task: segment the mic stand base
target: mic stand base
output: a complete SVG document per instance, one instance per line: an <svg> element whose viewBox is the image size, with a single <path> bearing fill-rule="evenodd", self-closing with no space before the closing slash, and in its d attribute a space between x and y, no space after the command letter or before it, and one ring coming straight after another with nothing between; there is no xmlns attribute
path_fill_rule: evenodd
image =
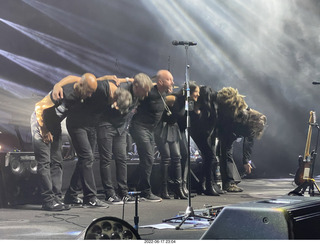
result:
<svg viewBox="0 0 320 244"><path fill-rule="evenodd" d="M173 220L177 220L181 219L181 223L177 226L175 228L176 230L180 230L182 225L190 218L195 217L196 217L209 220L213 220L213 217L208 217L199 215L195 215L193 208L190 206L188 206L184 215L168 219L163 220L162 222L167 222Z"/></svg>

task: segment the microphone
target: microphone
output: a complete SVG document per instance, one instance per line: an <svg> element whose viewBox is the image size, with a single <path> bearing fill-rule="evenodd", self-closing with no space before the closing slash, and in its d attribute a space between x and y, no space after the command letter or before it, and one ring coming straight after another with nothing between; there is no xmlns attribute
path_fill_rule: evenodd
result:
<svg viewBox="0 0 320 244"><path fill-rule="evenodd" d="M313 85L319 85L320 83L320 82L312 82Z"/></svg>
<svg viewBox="0 0 320 244"><path fill-rule="evenodd" d="M176 46L178 45L193 46L197 45L197 43L189 41L179 41L176 40L172 41L172 44Z"/></svg>
<svg viewBox="0 0 320 244"><path fill-rule="evenodd" d="M251 167L255 169L256 169L256 167L254 163L250 160L248 161L250 162L248 162Z"/></svg>

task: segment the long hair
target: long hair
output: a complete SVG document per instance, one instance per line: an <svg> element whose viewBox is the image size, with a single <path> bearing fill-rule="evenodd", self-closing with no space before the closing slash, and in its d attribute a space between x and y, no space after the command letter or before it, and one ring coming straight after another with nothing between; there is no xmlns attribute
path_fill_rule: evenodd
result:
<svg viewBox="0 0 320 244"><path fill-rule="evenodd" d="M211 87L205 86L200 86L200 95L197 102L195 103L195 107L197 107L202 111L200 112L204 112L207 114L208 118L212 118L215 119L216 115L215 102L216 104L216 93Z"/></svg>
<svg viewBox="0 0 320 244"><path fill-rule="evenodd" d="M192 131L197 134L200 133L204 133L208 134L208 136L212 134L216 126L217 118L216 108L215 104L216 96L216 92L211 88L207 86L200 86L200 95L197 102L195 102L194 108L195 110L199 109L200 111L200 117L197 119L193 121L190 122L193 123L191 127L193 127L193 125L196 125L196 128L193 128Z"/></svg>
<svg viewBox="0 0 320 244"><path fill-rule="evenodd" d="M245 118L242 122L244 125L246 129L248 134L253 137L259 139L261 138L263 134L266 127L267 119L267 117L261 113L251 108L247 110L246 119Z"/></svg>
<svg viewBox="0 0 320 244"><path fill-rule="evenodd" d="M236 119L242 112L242 111L248 107L244 99L244 96L239 94L237 89L231 88L233 87L225 87L218 91L217 96L217 100L218 106L220 111L222 111L224 116L234 119Z"/></svg>

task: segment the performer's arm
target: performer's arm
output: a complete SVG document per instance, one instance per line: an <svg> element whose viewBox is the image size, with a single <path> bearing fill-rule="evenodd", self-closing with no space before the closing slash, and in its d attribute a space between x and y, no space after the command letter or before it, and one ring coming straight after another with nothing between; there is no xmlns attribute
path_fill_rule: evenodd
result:
<svg viewBox="0 0 320 244"><path fill-rule="evenodd" d="M97 78L97 81L106 80L111 80L116 81L118 79L116 75L107 75Z"/></svg>
<svg viewBox="0 0 320 244"><path fill-rule="evenodd" d="M69 75L61 80L57 83L55 84L52 93L52 97L54 100L58 100L63 98L63 90L62 88L64 85L80 81L81 77L77 76Z"/></svg>
<svg viewBox="0 0 320 244"><path fill-rule="evenodd" d="M243 142L243 165L245 169L246 173L250 174L251 172L252 166L251 162L251 158L252 150L254 142L254 138L252 137L244 137Z"/></svg>
<svg viewBox="0 0 320 244"><path fill-rule="evenodd" d="M50 93L45 97L40 101L41 102L36 103L35 108L36 118L38 123L40 127L40 133L44 142L46 143L54 141L53 140L53 138L51 134L48 130L43 121L43 111L48 108L52 107L55 105L51 98L51 94Z"/></svg>
<svg viewBox="0 0 320 244"><path fill-rule="evenodd" d="M119 84L125 82L133 82L134 80L134 78L130 78L126 77L127 78L117 78L119 83Z"/></svg>
<svg viewBox="0 0 320 244"><path fill-rule="evenodd" d="M109 95L110 95L109 99L110 103L113 103L114 94L118 87L118 86L111 82L109 82Z"/></svg>
<svg viewBox="0 0 320 244"><path fill-rule="evenodd" d="M134 80L134 78L127 78L129 77L123 78L119 78L115 75L107 75L97 78L97 80L111 80L115 82L117 86L121 83L126 82L133 82Z"/></svg>
<svg viewBox="0 0 320 244"><path fill-rule="evenodd" d="M58 101L58 100L63 98L63 91L62 86L66 85L67 84L80 81L81 77L70 75L69 75L58 82L54 87L53 91L50 93L39 102L35 104L35 110L37 121L40 127L40 132L44 142L51 142L53 138L51 134L47 129L43 121L43 111L48 108L52 107L55 105L54 101Z"/></svg>

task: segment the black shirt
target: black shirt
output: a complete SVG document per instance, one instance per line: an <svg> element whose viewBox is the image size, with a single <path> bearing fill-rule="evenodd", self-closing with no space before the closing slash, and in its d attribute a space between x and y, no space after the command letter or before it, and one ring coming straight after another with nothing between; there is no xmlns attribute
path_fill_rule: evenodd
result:
<svg viewBox="0 0 320 244"><path fill-rule="evenodd" d="M67 123L69 126L73 126L77 127L81 126L96 126L98 123L102 113L106 110L109 105L109 100L110 94L109 96L110 89L108 80L97 81L97 90L93 93L91 97L85 99L80 103L73 107L73 109L69 111L67 118Z"/></svg>
<svg viewBox="0 0 320 244"><path fill-rule="evenodd" d="M163 100L165 96L165 94L162 95L163 99L161 97L160 93L158 92L157 85L155 85L150 91L147 97L146 97L142 100L137 108L137 112L134 115L132 119L132 123L135 124L145 127L151 130L154 130L161 118L164 110L164 102Z"/></svg>

